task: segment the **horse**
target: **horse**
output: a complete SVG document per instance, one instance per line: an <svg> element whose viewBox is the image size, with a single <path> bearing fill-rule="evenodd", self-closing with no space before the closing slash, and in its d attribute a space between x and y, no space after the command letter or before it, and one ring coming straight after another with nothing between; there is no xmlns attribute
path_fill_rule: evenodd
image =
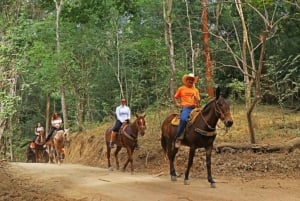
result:
<svg viewBox="0 0 300 201"><path fill-rule="evenodd" d="M116 162L116 168L119 169L119 165L118 154L120 150L124 147L126 148L128 157L127 160L124 165L122 170L125 171L128 164L130 163L131 167L131 173L132 175L134 171L133 162L133 155L138 138L138 135L144 136L146 128L146 124L145 120L146 114L136 114L136 118L134 122L130 123L124 123L120 129L116 139L115 144L117 145L116 149L114 153ZM112 126L105 131L105 139L106 143L107 151L108 169L112 169L110 159L110 155L111 151L110 142L112 130Z"/></svg>
<svg viewBox="0 0 300 201"><path fill-rule="evenodd" d="M28 163L30 160L32 163L36 163L36 155L35 142L33 141L29 142L29 143L27 142L25 143L27 146L25 150L26 163ZM25 146L24 144L23 146Z"/></svg>
<svg viewBox="0 0 300 201"><path fill-rule="evenodd" d="M200 148L204 148L206 153L207 179L213 189L215 186L215 182L212 176L211 165L211 155L213 148L213 143L215 139L216 135L216 126L219 119L224 123L227 130L233 125L233 121L230 110L230 105L226 99L227 95L220 95L220 88L217 88L215 98L205 105L205 106L196 116L193 122L188 122L184 132L184 138L181 144L189 147L189 156L188 161L187 168L184 175L184 184L187 185L189 184L189 173L193 163L193 159L195 154L196 149ZM176 181L176 171L174 165L174 160L177 153L179 149L174 146L175 138L177 131L177 125L172 125L172 121L175 117L180 115L178 114L170 114L163 122L161 128L161 145L165 154L168 157L170 170L171 181Z"/></svg>
<svg viewBox="0 0 300 201"><path fill-rule="evenodd" d="M50 139L46 144L47 146L47 150L49 157L48 163L51 163L52 160L54 160L54 162L60 165L63 161L64 157L64 146L69 140L69 129L64 129L66 130L61 130L55 131Z"/></svg>
<svg viewBox="0 0 300 201"><path fill-rule="evenodd" d="M37 163L41 162L45 162L47 160L48 156L47 151L46 153L46 148L44 147L45 139L46 139L45 132L43 131L41 132L40 132L39 136L35 139L34 144L35 142L35 151L36 161Z"/></svg>

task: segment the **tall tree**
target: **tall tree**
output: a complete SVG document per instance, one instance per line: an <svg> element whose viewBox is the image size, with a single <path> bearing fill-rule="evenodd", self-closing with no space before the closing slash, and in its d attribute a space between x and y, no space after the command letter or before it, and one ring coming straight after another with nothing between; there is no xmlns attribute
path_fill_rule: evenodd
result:
<svg viewBox="0 0 300 201"><path fill-rule="evenodd" d="M62 65L60 73L64 76L65 71L64 66L66 64L62 64L60 60L61 59L60 42L60 31L59 27L60 23L60 16L63 4L64 4L64 0L58 0L60 1L54 0L55 4L56 12L56 19L55 23L56 33L56 48L58 61L56 61L57 63L57 65ZM64 82L63 81L60 87L61 97L61 103L63 115L64 124L64 128L69 128L68 118L66 102L66 95Z"/></svg>
<svg viewBox="0 0 300 201"><path fill-rule="evenodd" d="M163 13L165 25L164 34L165 38L165 42L169 52L170 68L170 80L169 84L170 92L170 97L173 97L174 93L175 95L176 85L175 73L176 71L176 65L174 49L174 45L172 27L172 12L173 0L163 0Z"/></svg>
<svg viewBox="0 0 300 201"><path fill-rule="evenodd" d="M201 23L202 21L202 31L203 45L204 53L205 69L206 89L207 93L210 97L214 97L213 82L213 72L211 59L210 55L209 42L209 38L208 19L208 5L207 0L201 0L202 8Z"/></svg>

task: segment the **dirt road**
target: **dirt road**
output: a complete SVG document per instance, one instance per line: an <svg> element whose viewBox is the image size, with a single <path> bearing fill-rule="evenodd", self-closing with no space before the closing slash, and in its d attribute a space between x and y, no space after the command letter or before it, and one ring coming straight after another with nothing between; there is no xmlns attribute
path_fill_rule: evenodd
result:
<svg viewBox="0 0 300 201"><path fill-rule="evenodd" d="M95 201L190 201L274 201L300 201L300 181L295 179L288 178L249 180L250 181L240 178L215 178L217 184L217 188L211 188L205 178L191 178L191 185L183 185L183 178L178 178L178 182L171 182L169 176L165 173L154 175L150 175L143 173L139 173L132 175L128 172L112 171L104 169L80 165L68 164L58 165L54 164L30 163L10 163L5 165L1 165L1 171L0 200L10 201L19 200L27 201L36 200L57 200L61 201L66 200Z"/></svg>

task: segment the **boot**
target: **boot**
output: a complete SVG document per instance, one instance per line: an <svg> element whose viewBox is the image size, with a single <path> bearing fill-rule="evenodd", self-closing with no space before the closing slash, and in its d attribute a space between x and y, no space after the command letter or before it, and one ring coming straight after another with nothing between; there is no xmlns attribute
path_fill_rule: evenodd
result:
<svg viewBox="0 0 300 201"><path fill-rule="evenodd" d="M114 148L114 142L116 138L116 132L112 131L111 134L110 143L109 141L109 146L110 148Z"/></svg>
<svg viewBox="0 0 300 201"><path fill-rule="evenodd" d="M175 148L179 148L181 146L182 142L183 138L184 140L184 135L185 134L181 133L179 135L175 137Z"/></svg>

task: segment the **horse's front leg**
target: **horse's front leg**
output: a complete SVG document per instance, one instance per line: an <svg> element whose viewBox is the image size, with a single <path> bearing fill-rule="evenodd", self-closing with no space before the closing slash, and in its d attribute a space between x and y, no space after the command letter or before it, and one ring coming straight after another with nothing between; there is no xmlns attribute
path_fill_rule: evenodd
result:
<svg viewBox="0 0 300 201"><path fill-rule="evenodd" d="M127 147L127 150L128 158L123 167L123 171L125 171L128 164L130 163L131 165L131 173L132 175L134 171L133 162L133 156L134 148Z"/></svg>
<svg viewBox="0 0 300 201"><path fill-rule="evenodd" d="M207 176L208 182L210 182L212 188L215 188L216 187L215 182L212 177L211 164L211 156L213 147L212 145L210 146L205 148L206 154L206 160L207 172Z"/></svg>
<svg viewBox="0 0 300 201"><path fill-rule="evenodd" d="M119 170L119 165L118 154L122 147L121 146L117 146L117 147L114 154L115 155L116 165L116 169Z"/></svg>
<svg viewBox="0 0 300 201"><path fill-rule="evenodd" d="M48 159L48 161L49 165L51 162L51 157L52 157L50 145L47 145Z"/></svg>
<svg viewBox="0 0 300 201"><path fill-rule="evenodd" d="M184 184L187 185L189 184L189 173L191 168L193 164L193 161L195 153L196 148L194 147L190 147L189 154L188 164L187 168L185 172Z"/></svg>

